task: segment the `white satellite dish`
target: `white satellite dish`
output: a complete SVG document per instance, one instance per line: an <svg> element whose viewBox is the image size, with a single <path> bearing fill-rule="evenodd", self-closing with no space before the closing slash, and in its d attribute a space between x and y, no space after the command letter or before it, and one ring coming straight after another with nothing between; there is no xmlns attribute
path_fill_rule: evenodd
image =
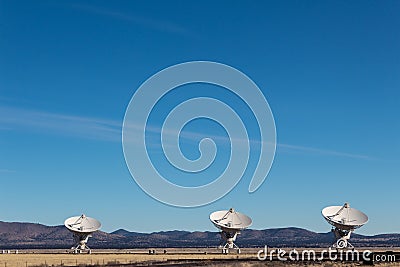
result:
<svg viewBox="0 0 400 267"><path fill-rule="evenodd" d="M232 208L228 210L217 211L210 214L210 220L217 228L221 230L221 237L225 240L226 244L222 248L222 253L228 253L230 248L231 249L233 248L238 250L238 253L240 253L240 248L234 243L238 234L240 234L240 231L245 229L249 227L252 223L251 218L241 213L237 212Z"/></svg>
<svg viewBox="0 0 400 267"><path fill-rule="evenodd" d="M337 240L332 246L339 249L348 248L354 248L354 246L350 244L348 240L349 240L352 232L356 229L361 227L368 222L368 218L366 214L356 209L350 207L350 206L347 202L342 206L331 206L327 207L322 210L322 214L326 221L333 226L332 232L334 233Z"/></svg>
<svg viewBox="0 0 400 267"><path fill-rule="evenodd" d="M76 243L74 247L72 247L75 253L80 253L86 250L91 253L90 248L86 245L91 234L95 232L100 229L101 223L97 220L93 218L88 217L83 214L81 216L77 216L71 217L65 220L64 224L67 229L73 233L74 240Z"/></svg>

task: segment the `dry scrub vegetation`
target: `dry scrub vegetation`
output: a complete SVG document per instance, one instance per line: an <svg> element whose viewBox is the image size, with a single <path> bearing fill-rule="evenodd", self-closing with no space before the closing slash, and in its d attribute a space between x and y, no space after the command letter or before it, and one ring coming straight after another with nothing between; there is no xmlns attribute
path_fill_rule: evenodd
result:
<svg viewBox="0 0 400 267"><path fill-rule="evenodd" d="M157 263L166 266L174 266L178 265L183 266L208 266L221 267L228 266L239 267L284 266L304 266L311 267L315 266L334 267L351 267L360 266L359 263L336 263L331 262L317 263L296 263L270 262L266 261L260 262L255 260L255 254L234 254L230 255L214 254L201 255L179 254L170 255L166 254L151 255L141 254L131 254L127 253L121 254L75 254L48 254L30 253L28 254L0 254L0 267L8 267L61 266L116 266L128 264L134 264L143 263L143 266L148 266ZM377 266L392 266L400 267L400 263L392 263L388 264L380 264ZM250 261L229 261L234 259L239 259L243 260L247 259Z"/></svg>

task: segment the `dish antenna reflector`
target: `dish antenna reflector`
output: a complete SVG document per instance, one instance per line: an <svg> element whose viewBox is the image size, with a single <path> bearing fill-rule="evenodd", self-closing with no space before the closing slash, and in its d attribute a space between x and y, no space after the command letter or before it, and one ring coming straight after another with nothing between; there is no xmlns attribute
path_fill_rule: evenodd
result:
<svg viewBox="0 0 400 267"><path fill-rule="evenodd" d="M86 245L88 241L88 238L92 236L91 234L95 232L100 229L101 223L97 220L93 218L88 217L83 214L81 216L77 216L71 217L65 220L64 224L68 230L73 233L74 241L76 242L75 246L71 248L75 253L81 253L85 251L91 252L90 248Z"/></svg>
<svg viewBox="0 0 400 267"><path fill-rule="evenodd" d="M230 249L237 249L237 252L240 253L240 248L234 243L238 234L240 234L240 231L245 229L249 227L252 223L251 218L241 213L237 212L232 208L228 210L217 211L210 214L210 220L217 228L221 230L221 237L225 240L225 244L222 248L222 253L228 253Z"/></svg>
<svg viewBox="0 0 400 267"><path fill-rule="evenodd" d="M331 206L327 207L322 210L322 214L326 221L333 226L332 231L335 235L336 241L331 247L334 247L339 249L348 248L354 248L354 246L349 243L350 236L353 231L361 227L368 222L368 218L366 214L356 209L350 207L349 203L346 203L342 206Z"/></svg>

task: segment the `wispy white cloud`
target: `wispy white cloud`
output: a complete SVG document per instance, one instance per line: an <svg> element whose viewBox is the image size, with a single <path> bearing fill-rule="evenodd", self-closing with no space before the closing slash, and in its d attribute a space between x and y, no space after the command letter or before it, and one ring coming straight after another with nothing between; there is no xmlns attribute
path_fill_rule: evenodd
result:
<svg viewBox="0 0 400 267"><path fill-rule="evenodd" d="M366 155L354 153L344 152L326 149L312 147L306 146L295 145L282 143L277 143L277 152L284 152L289 151L294 152L298 152L306 154L312 154L330 156L343 157L356 159L369 160L376 160L376 158ZM162 130L158 127L147 127L147 130L154 133L161 133L161 130L165 134L173 136L178 136L187 140L198 140L206 136L203 133L194 132L186 131L179 134L178 130L167 129ZM217 141L218 140L225 142L229 142L233 139L227 136L215 135L207 135L207 137ZM261 140L251 140L250 138L249 143L252 144L260 144ZM240 143L245 144L246 140L242 140L234 139Z"/></svg>
<svg viewBox="0 0 400 267"><path fill-rule="evenodd" d="M51 133L61 135L72 136L80 138L99 140L117 142L121 142L122 125L122 121L88 117L67 115L47 112L24 109L12 107L0 107L0 129L26 131L34 131L42 133ZM366 160L375 160L371 156L355 153L345 152L313 147L288 144L282 143L277 143L277 152L297 152L307 154L312 154L341 157ZM149 133L161 134L161 132L171 137L180 136L178 137L188 140L198 140L205 135L202 133L186 131L179 133L179 131L174 129L161 129L161 127L149 125L145 128ZM230 137L219 135L207 135L207 137L217 141L230 142ZM250 140L250 144L259 144L261 140ZM149 148L158 147L158 140L156 144L147 144ZM142 129L141 125L129 125L137 129ZM246 140L234 140L244 144ZM135 138L129 141L137 142L140 145ZM174 145L170 143L165 146Z"/></svg>
<svg viewBox="0 0 400 267"><path fill-rule="evenodd" d="M327 155L334 156L351 158L358 159L371 160L376 159L367 155L352 153L343 152L325 149L321 149L312 147L301 146L295 145L278 143L277 146L279 148L287 149L292 151L296 151L305 153L314 154Z"/></svg>
<svg viewBox="0 0 400 267"><path fill-rule="evenodd" d="M96 118L66 115L54 113L33 110L4 106L0 106L0 129L27 131L33 131L43 133L55 133L60 135L75 136L90 139L96 139L110 141L120 141L121 135L121 126L122 122L113 120L108 120Z"/></svg>
<svg viewBox="0 0 400 267"><path fill-rule="evenodd" d="M16 171L8 169L0 169L0 173L12 173L16 172Z"/></svg>
<svg viewBox="0 0 400 267"><path fill-rule="evenodd" d="M170 21L146 17L136 14L130 14L124 13L120 11L115 11L108 9L96 6L80 4L72 4L71 7L75 9L81 10L95 14L106 16L111 18L125 21L133 23L140 26L148 28L152 30L180 35L190 37L197 37L193 32L188 30L181 25L174 23Z"/></svg>

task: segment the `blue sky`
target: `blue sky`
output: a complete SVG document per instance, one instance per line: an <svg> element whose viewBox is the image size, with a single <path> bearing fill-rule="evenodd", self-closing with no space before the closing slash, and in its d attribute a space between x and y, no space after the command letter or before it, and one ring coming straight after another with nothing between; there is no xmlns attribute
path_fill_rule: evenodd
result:
<svg viewBox="0 0 400 267"><path fill-rule="evenodd" d="M212 211L232 207L251 215L256 229L295 226L321 232L329 231L330 227L321 217L320 210L327 205L340 205L346 201L367 213L371 221L358 232L366 234L400 232L399 220L400 128L398 121L400 113L400 22L398 1L262 1L240 2L134 1L0 1L0 182L0 220L36 222L53 225L62 224L66 217L84 212L103 222L103 230L110 231L120 228L143 232L178 229L187 230L215 230L207 218ZM124 161L121 140L121 129L125 110L136 89L153 74L169 66L193 60L209 60L231 65L248 75L262 90L274 114L278 142L275 160L268 178L254 194L247 193L257 151L252 152L248 171L238 185L226 196L210 205L189 209L167 206L146 195L132 179ZM198 154L196 136L226 136L224 130L213 122L197 120L183 129L194 137L181 140L184 154L193 160ZM185 97L207 95L216 92L211 86L191 85L192 89L182 93L170 94L158 108L161 114ZM215 97L236 107L248 123L249 135L257 140L257 130L246 108L230 95L220 92ZM224 168L228 146L222 142L214 173ZM159 149L154 148L155 165L166 166ZM155 127L161 122L162 115L156 115L151 123Z"/></svg>

